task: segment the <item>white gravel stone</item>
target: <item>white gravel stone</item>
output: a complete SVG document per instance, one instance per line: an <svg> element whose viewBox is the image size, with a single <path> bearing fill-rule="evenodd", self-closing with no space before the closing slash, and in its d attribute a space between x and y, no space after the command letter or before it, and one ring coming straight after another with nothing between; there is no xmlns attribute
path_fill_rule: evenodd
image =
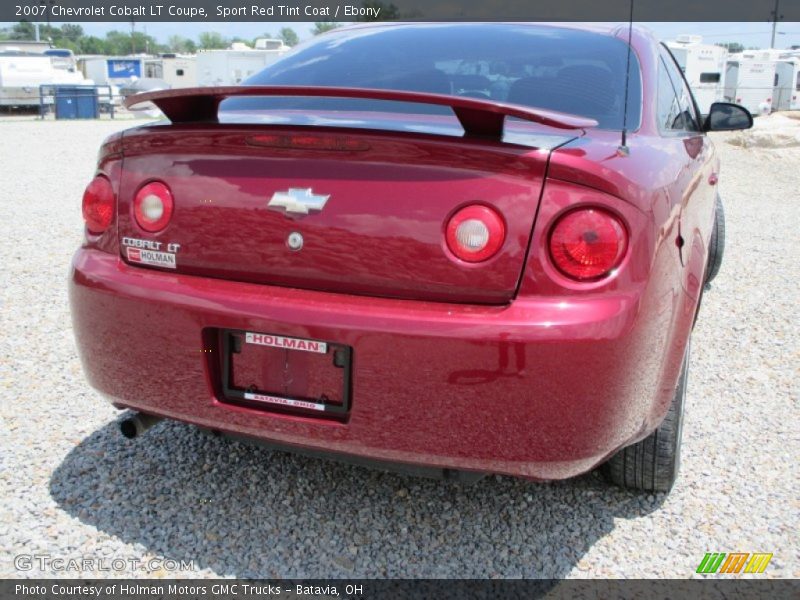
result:
<svg viewBox="0 0 800 600"><path fill-rule="evenodd" d="M723 165L720 182L728 226L725 262L712 290L706 294L693 342L681 478L670 496L640 496L610 487L594 473L566 482L539 484L504 477L488 478L473 487L388 474L261 449L206 436L190 426L162 422L143 439L127 442L117 432L118 413L85 383L73 341L66 291L68 261L82 239L81 194L92 173L100 140L131 122L39 122L33 119L0 120L0 205L2 276L0 291L1 361L0 532L0 576L172 576L178 573L161 570L87 573L15 570L14 556L43 553L61 559L165 557L195 565L182 576L337 577L690 577L707 551L773 552L765 577L800 577L799 392L800 320L797 316L800 275L800 148L727 144L739 134L715 135Z"/></svg>

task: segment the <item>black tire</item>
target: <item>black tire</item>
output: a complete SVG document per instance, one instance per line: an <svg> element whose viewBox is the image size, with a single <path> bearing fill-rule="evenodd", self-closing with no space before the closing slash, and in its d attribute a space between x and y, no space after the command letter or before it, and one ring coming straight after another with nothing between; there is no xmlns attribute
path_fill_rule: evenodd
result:
<svg viewBox="0 0 800 600"><path fill-rule="evenodd" d="M721 266L724 252L725 242L725 219L723 205L719 196L717 196L716 201L714 226L710 240L707 272L706 274L705 283L708 284L717 276Z"/></svg>
<svg viewBox="0 0 800 600"><path fill-rule="evenodd" d="M660 426L646 438L617 452L600 468L610 482L624 488L635 490L653 492L668 492L673 487L679 471L681 442L684 416L684 408L688 375L689 347L687 347L674 398L669 410Z"/></svg>

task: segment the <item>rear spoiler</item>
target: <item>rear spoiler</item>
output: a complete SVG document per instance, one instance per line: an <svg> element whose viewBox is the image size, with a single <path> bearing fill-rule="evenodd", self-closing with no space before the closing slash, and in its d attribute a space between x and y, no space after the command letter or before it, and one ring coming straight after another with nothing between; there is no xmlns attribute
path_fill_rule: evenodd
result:
<svg viewBox="0 0 800 600"><path fill-rule="evenodd" d="M223 99L234 97L313 97L369 99L446 106L452 109L467 135L502 139L505 117L513 117L560 129L574 130L594 127L598 124L596 120L559 112L473 98L430 93L361 88L294 86L228 86L188 88L141 93L128 97L123 104L127 109L146 102L154 103L172 123L218 123L218 108Z"/></svg>

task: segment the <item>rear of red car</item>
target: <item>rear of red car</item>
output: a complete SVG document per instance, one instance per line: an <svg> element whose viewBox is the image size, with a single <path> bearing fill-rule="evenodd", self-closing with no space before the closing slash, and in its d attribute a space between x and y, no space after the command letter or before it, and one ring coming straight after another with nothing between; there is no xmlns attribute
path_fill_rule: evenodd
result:
<svg viewBox="0 0 800 600"><path fill-rule="evenodd" d="M584 97L581 119L542 111L539 124L506 119L504 134L491 114L510 103L574 113L556 85L597 74L598 55L616 77L627 56L624 42L594 33L519 26L433 26L358 28L316 41L266 70L254 84L324 87L344 82L352 87L420 92L417 103L392 93L358 92L355 98L304 97L301 89L289 96L224 99L217 116L214 92L197 92L182 104L156 99L173 122L140 127L109 138L102 149L97 176L85 194L86 242L74 257L70 291L76 337L90 383L118 406L297 448L433 468L504 473L543 479L568 477L590 469L616 450L653 430L668 407L681 360L671 338L688 317L676 314L651 270L658 267L656 229L648 210L630 199L565 179L547 178L551 156L561 148L578 153L584 143L607 144L623 113L619 85L604 102ZM391 72L392 56L382 56L383 71L369 67L363 43L378 43L385 52L402 42L416 71ZM551 106L529 80L546 78L555 55L570 75L552 78ZM464 57L450 52L470 33L488 38ZM639 123L642 83L634 55L634 112L625 117ZM423 48L434 57L425 65L412 49ZM474 99L446 106L445 96ZM599 132L587 138L588 124L597 123ZM531 38L527 55L518 47Z"/></svg>

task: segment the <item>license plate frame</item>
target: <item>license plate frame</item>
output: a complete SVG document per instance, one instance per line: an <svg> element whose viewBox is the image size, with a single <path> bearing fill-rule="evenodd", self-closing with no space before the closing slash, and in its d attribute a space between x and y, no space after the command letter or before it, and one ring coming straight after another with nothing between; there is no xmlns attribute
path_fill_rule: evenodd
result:
<svg viewBox="0 0 800 600"><path fill-rule="evenodd" d="M349 414L352 397L352 347L335 342L235 329L221 329L220 333L221 357L221 378L222 402L277 412L284 412L318 417L343 418ZM267 390L249 389L233 386L233 355L241 351L241 343L251 343L251 336L260 336L276 342L265 345L297 352L317 352L331 356L333 367L343 369L341 403L327 403L319 398L293 397ZM288 346L292 341L296 343L294 347ZM324 352L318 348L324 347Z"/></svg>

